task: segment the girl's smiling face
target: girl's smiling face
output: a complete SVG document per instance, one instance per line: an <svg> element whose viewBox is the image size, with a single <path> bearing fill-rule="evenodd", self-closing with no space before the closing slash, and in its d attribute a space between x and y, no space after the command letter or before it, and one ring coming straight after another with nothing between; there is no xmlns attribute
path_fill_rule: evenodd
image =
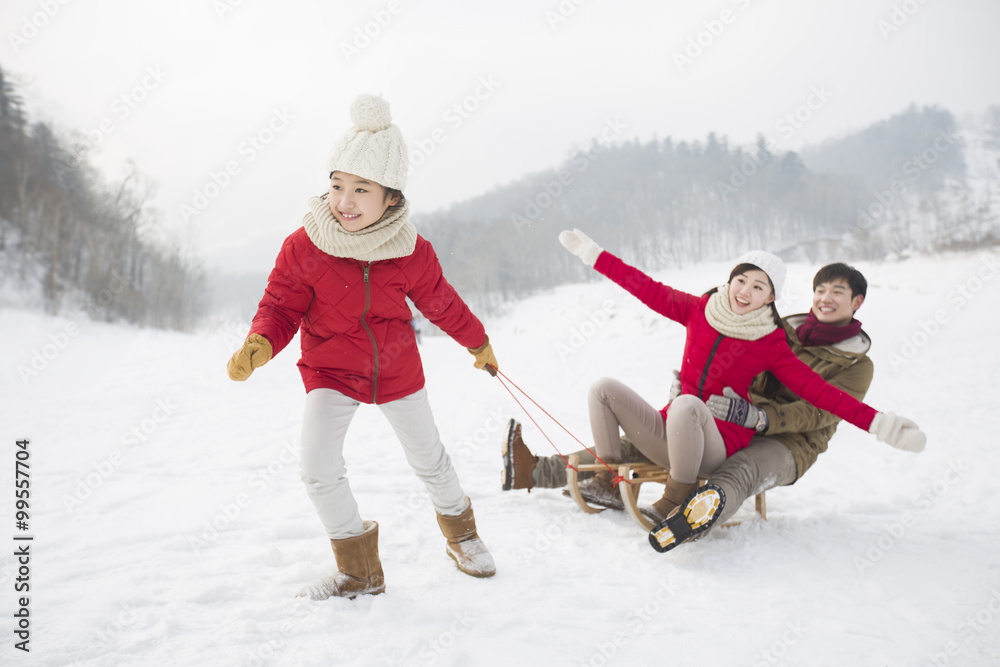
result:
<svg viewBox="0 0 1000 667"><path fill-rule="evenodd" d="M328 202L332 214L344 229L350 232L359 231L379 221L388 208L399 203L399 195L387 196L385 188L379 184L352 174L336 171L331 177Z"/></svg>
<svg viewBox="0 0 1000 667"><path fill-rule="evenodd" d="M768 276L764 271L757 269L749 269L732 277L729 284L729 300L732 311L736 314L741 315L751 312L774 301L774 295Z"/></svg>

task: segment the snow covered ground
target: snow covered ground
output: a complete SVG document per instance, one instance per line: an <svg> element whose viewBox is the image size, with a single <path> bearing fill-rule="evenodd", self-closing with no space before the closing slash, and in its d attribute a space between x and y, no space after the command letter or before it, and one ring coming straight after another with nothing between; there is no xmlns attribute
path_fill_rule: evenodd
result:
<svg viewBox="0 0 1000 667"><path fill-rule="evenodd" d="M508 417L528 421L498 381L474 369L469 354L448 338L426 337L422 349L436 419L499 568L495 578L480 581L461 574L445 554L432 509L377 408L360 409L349 435L347 454L352 484L365 517L379 521L387 594L377 597L316 603L294 598L295 592L335 567L329 545L298 478L297 461L303 390L295 367L297 343L242 385L228 380L224 365L245 334L245 322L191 335L138 329L9 309L0 311L6 354L0 372L3 491L0 495L0 608L3 618L0 663L7 665L649 665L1000 665L1000 504L997 500L1000 354L997 349L1000 253L987 251L859 265L871 281L868 300L858 315L873 338L876 376L867 400L915 419L930 436L927 450L918 455L897 451L849 425L842 425L829 450L797 485L769 492L769 518L715 531L701 541L661 555L649 547L645 534L622 513L584 514L558 491L501 492L499 444ZM657 405L666 401L669 372L680 360L683 333L607 281L566 287L512 306L508 314L486 321L503 372L588 443L586 392L592 381L607 374L625 381ZM13 553L30 534L30 654L16 649L19 564ZM18 438L30 440L30 529L15 529L14 482ZM730 267L714 263L659 273L664 281L697 294L724 280ZM782 314L806 310L813 266L792 265ZM541 455L554 453L535 427L526 422L524 439ZM565 453L577 447L558 427L541 424Z"/></svg>

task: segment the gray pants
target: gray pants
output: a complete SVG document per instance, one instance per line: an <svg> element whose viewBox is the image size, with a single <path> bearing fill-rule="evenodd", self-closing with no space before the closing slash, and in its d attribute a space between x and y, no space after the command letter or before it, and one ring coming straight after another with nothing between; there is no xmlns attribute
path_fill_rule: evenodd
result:
<svg viewBox="0 0 1000 667"><path fill-rule="evenodd" d="M740 450L723 462L709 478L709 482L719 485L726 493L726 504L717 525L722 524L734 515L743 502L761 492L780 486L792 484L797 478L797 468L790 450L778 440L764 436L755 436L748 447ZM539 457L534 473L535 484L542 488L559 488L566 485L566 464L559 456ZM651 462L626 439L621 439L621 462ZM578 453L581 463L595 463L594 457L585 450ZM594 473L580 473L580 479L586 478Z"/></svg>
<svg viewBox="0 0 1000 667"><path fill-rule="evenodd" d="M332 389L315 389L307 394L302 427L301 478L329 537L337 539L360 535L364 530L359 510L348 481L343 449L347 429L360 403ZM438 434L425 389L406 397L378 406L389 421L403 447L406 459L425 486L435 509L442 515L456 516L464 512L468 504L454 468Z"/></svg>
<svg viewBox="0 0 1000 667"><path fill-rule="evenodd" d="M726 494L726 504L716 525L720 525L733 516L745 500L769 489L794 483L797 478L797 467L791 451L778 440L764 436L754 436L749 446L738 451L730 457L709 477L708 482L718 484Z"/></svg>

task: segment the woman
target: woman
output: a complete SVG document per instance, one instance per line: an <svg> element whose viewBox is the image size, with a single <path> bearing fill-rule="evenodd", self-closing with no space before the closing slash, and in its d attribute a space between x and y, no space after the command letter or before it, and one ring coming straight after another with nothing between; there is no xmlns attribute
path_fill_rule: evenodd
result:
<svg viewBox="0 0 1000 667"><path fill-rule="evenodd" d="M685 326L687 334L680 372L681 394L658 411L622 383L609 379L599 380L590 391L590 414L597 455L608 462L620 460L620 427L641 453L670 472L662 498L651 507L657 521L664 519L695 488L698 476L707 477L721 462L749 443L755 429L715 418L703 401L729 387L744 398L755 375L769 369L782 383L806 401L876 435L882 441L902 449L920 451L927 439L913 422L890 412L881 413L829 384L791 353L774 302L787 274L782 260L767 252L753 251L742 256L725 284L698 297L661 284L603 249L579 230L561 232L560 243L587 264L627 290L653 310ZM615 472L607 469L588 482L605 491L613 490Z"/></svg>

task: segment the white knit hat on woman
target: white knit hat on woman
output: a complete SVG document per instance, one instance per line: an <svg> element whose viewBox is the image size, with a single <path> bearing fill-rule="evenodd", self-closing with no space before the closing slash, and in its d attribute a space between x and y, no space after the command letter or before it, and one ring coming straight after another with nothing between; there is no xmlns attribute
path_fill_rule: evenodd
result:
<svg viewBox="0 0 1000 667"><path fill-rule="evenodd" d="M737 259L736 265L743 264L751 264L757 266L767 274L773 286L776 299L780 298L784 282L786 278L787 270L783 261L777 256L762 250L753 250L744 254Z"/></svg>
<svg viewBox="0 0 1000 667"><path fill-rule="evenodd" d="M341 171L376 182L385 187L402 191L405 187L408 168L408 153L400 129L391 123L389 104L383 98L370 94L362 94L351 104L350 113L353 126L333 149L328 165L328 172Z"/></svg>

